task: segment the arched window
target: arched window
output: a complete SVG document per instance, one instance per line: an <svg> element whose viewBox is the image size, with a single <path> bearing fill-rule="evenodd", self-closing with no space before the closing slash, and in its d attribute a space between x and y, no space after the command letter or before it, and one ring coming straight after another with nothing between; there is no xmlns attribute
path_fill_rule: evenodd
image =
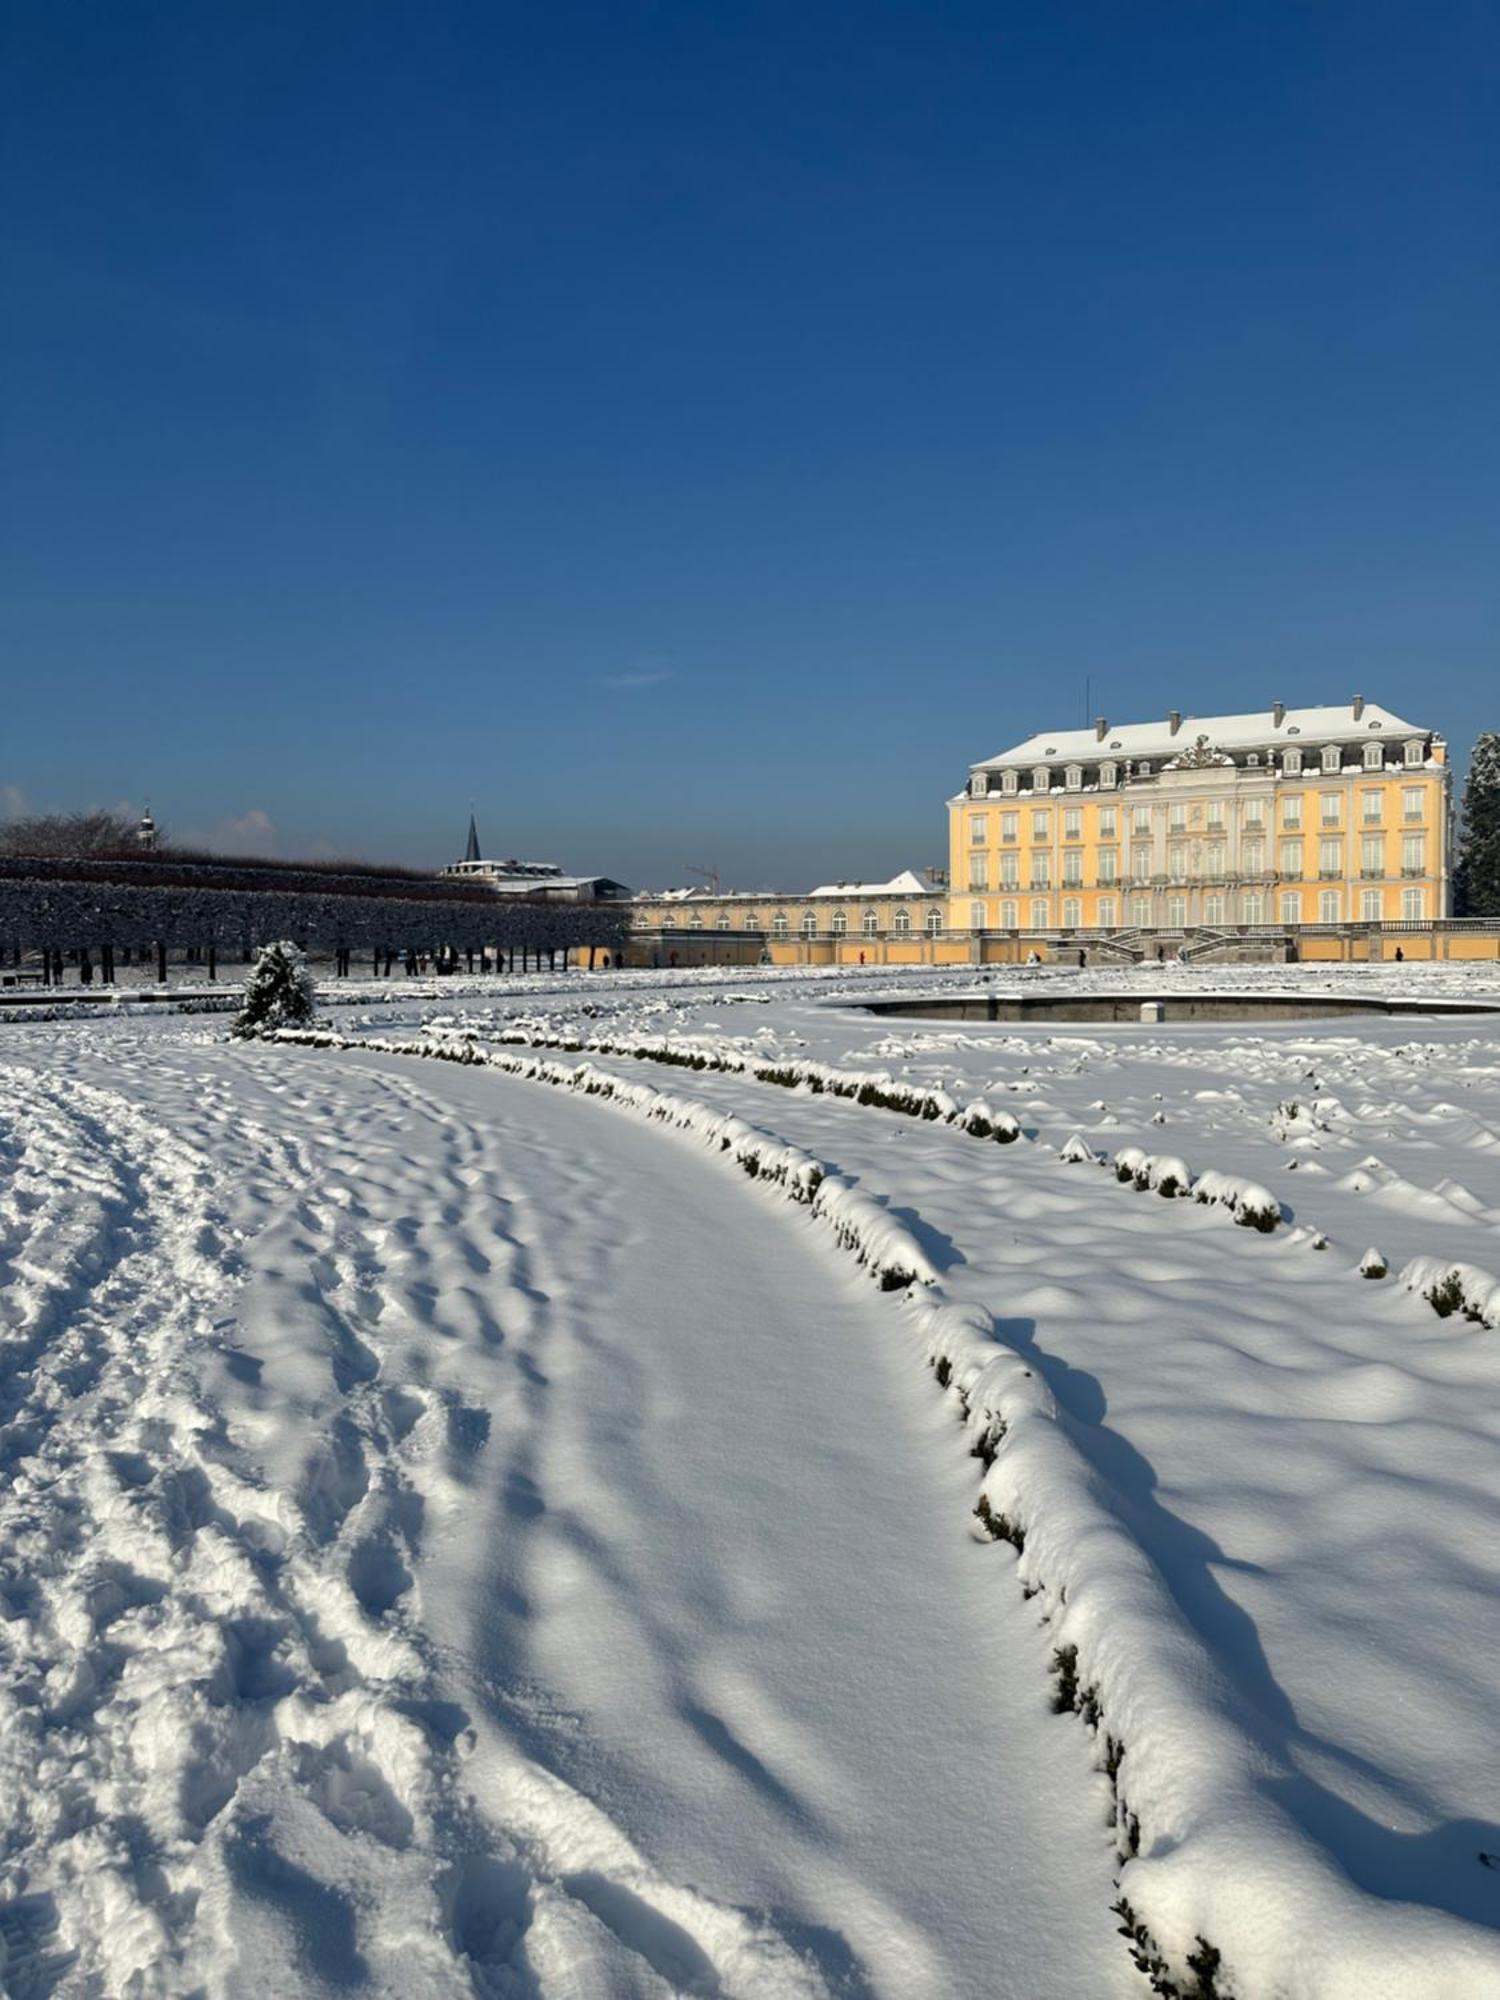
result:
<svg viewBox="0 0 1500 2000"><path fill-rule="evenodd" d="M728 913L721 913L716 920L716 929L720 931L728 931L731 927L731 921Z"/></svg>
<svg viewBox="0 0 1500 2000"><path fill-rule="evenodd" d="M702 916L695 911L690 920L689 925L690 930L696 931L700 931L704 928Z"/></svg>
<svg viewBox="0 0 1500 2000"><path fill-rule="evenodd" d="M1019 914L1018 903L1014 900L1003 900L1000 906L1000 925L1002 929L1014 930L1019 928Z"/></svg>
<svg viewBox="0 0 1500 2000"><path fill-rule="evenodd" d="M1062 924L1065 929L1077 929L1081 924L1081 900L1076 898L1065 898L1062 905Z"/></svg>
<svg viewBox="0 0 1500 2000"><path fill-rule="evenodd" d="M1048 927L1048 916L1049 912L1047 900L1041 899L1034 899L1031 904L1031 929L1036 930L1041 930Z"/></svg>
<svg viewBox="0 0 1500 2000"><path fill-rule="evenodd" d="M773 916L772 926L773 936L784 938L788 933L789 927L788 917L785 911L778 911Z"/></svg>
<svg viewBox="0 0 1500 2000"><path fill-rule="evenodd" d="M895 912L892 926L894 931L902 934L909 933L911 926L910 913L902 907Z"/></svg>
<svg viewBox="0 0 1500 2000"><path fill-rule="evenodd" d="M831 928L833 935L842 937L847 933L848 923L847 915L842 909L834 912L831 921Z"/></svg>
<svg viewBox="0 0 1500 2000"><path fill-rule="evenodd" d="M816 934L818 926L816 911L809 909L803 913L801 920L801 930L804 937L810 937Z"/></svg>
<svg viewBox="0 0 1500 2000"><path fill-rule="evenodd" d="M926 928L929 935L934 936L938 935L943 929L943 915L940 909L935 908L929 910L926 917Z"/></svg>
<svg viewBox="0 0 1500 2000"><path fill-rule="evenodd" d="M872 909L864 912L862 919L862 930L864 935L872 937L878 934L878 916L876 911Z"/></svg>
<svg viewBox="0 0 1500 2000"><path fill-rule="evenodd" d="M975 930L982 930L986 927L987 915L985 905L981 902L976 902L970 905L970 927Z"/></svg>
<svg viewBox="0 0 1500 2000"><path fill-rule="evenodd" d="M759 913L749 910L744 913L742 921L742 928L747 931L758 931L761 927L761 919Z"/></svg>

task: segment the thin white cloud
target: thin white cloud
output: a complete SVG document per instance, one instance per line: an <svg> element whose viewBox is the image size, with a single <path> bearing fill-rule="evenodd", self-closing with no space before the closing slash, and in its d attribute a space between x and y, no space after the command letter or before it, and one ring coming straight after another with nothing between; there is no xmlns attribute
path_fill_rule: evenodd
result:
<svg viewBox="0 0 1500 2000"><path fill-rule="evenodd" d="M0 820L25 819L31 812L32 808L30 799L22 787L11 783L2 783L0 787Z"/></svg>
<svg viewBox="0 0 1500 2000"><path fill-rule="evenodd" d="M614 691L635 691L659 684L674 678L670 670L638 670L602 677L602 685Z"/></svg>
<svg viewBox="0 0 1500 2000"><path fill-rule="evenodd" d="M174 827L168 830L174 844L240 854L270 854L276 845L276 829L270 815L261 808L251 808L237 815L228 816L207 827Z"/></svg>

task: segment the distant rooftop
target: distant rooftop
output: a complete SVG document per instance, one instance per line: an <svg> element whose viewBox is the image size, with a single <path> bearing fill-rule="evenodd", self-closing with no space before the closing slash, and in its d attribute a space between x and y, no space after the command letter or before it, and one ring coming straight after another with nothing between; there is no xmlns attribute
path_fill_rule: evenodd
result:
<svg viewBox="0 0 1500 2000"><path fill-rule="evenodd" d="M1356 699L1346 704L1285 709L1281 704L1249 713L1200 716L1180 714L1156 721L1111 725L1103 719L1086 728L1042 731L978 764L976 769L1098 759L1114 754L1127 758L1168 759L1193 747L1199 736L1206 736L1210 747L1228 752L1301 739L1312 745L1365 740L1373 733L1386 737L1423 737L1430 733L1378 704Z"/></svg>

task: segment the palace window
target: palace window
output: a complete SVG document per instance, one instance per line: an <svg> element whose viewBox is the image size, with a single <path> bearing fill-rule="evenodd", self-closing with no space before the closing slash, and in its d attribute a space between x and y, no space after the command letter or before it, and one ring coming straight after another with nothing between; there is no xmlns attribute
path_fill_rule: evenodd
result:
<svg viewBox="0 0 1500 2000"><path fill-rule="evenodd" d="M1342 874L1342 841L1335 839L1324 839L1319 843L1319 867L1320 875L1326 878Z"/></svg>
<svg viewBox="0 0 1500 2000"><path fill-rule="evenodd" d="M1203 912L1204 922L1210 924L1222 924L1225 919L1225 898L1220 894L1211 894L1204 897Z"/></svg>
<svg viewBox="0 0 1500 2000"><path fill-rule="evenodd" d="M1117 782L1117 768L1114 762L1110 761L1102 764L1099 768L1099 785L1104 788L1113 788Z"/></svg>
<svg viewBox="0 0 1500 2000"><path fill-rule="evenodd" d="M789 930L789 921L787 915L784 911L778 911L773 915L772 928L773 935L779 938L787 937Z"/></svg>
<svg viewBox="0 0 1500 2000"><path fill-rule="evenodd" d="M1186 897L1179 895L1169 895L1166 900L1166 922L1169 928L1182 929L1186 923Z"/></svg>
<svg viewBox="0 0 1500 2000"><path fill-rule="evenodd" d="M842 909L833 913L831 921L831 930L834 936L842 937L847 934L848 924L847 914Z"/></svg>
<svg viewBox="0 0 1500 2000"><path fill-rule="evenodd" d="M1420 833L1403 835L1401 846L1401 862L1403 873L1408 874L1425 872L1425 836Z"/></svg>
<svg viewBox="0 0 1500 2000"><path fill-rule="evenodd" d="M1265 822L1265 800L1258 799L1245 802L1244 821L1247 830L1261 828Z"/></svg>
<svg viewBox="0 0 1500 2000"><path fill-rule="evenodd" d="M1177 834L1183 833L1186 829L1186 807L1184 803L1176 802L1169 805L1168 816L1168 833Z"/></svg>
<svg viewBox="0 0 1500 2000"><path fill-rule="evenodd" d="M1033 769L1032 780L1033 791L1044 792L1050 789L1050 770L1046 765Z"/></svg>
<svg viewBox="0 0 1500 2000"><path fill-rule="evenodd" d="M1383 852L1383 835L1376 834L1363 837L1361 843L1361 873L1366 876L1379 876L1383 874L1384 859Z"/></svg>
<svg viewBox="0 0 1500 2000"><path fill-rule="evenodd" d="M704 928L702 916L695 912L692 916L689 923L689 929L693 931L700 931Z"/></svg>
<svg viewBox="0 0 1500 2000"><path fill-rule="evenodd" d="M929 936L936 936L940 934L943 928L943 915L941 910L935 908L928 911L926 917L926 929Z"/></svg>
<svg viewBox="0 0 1500 2000"><path fill-rule="evenodd" d="M1284 923L1301 923L1301 898L1298 893L1282 893L1280 900L1280 920Z"/></svg>
<svg viewBox="0 0 1500 2000"><path fill-rule="evenodd" d="M1062 904L1062 925L1064 929L1077 929L1081 924L1082 919L1081 912L1082 908L1080 898L1065 898Z"/></svg>
<svg viewBox="0 0 1500 2000"><path fill-rule="evenodd" d="M970 928L976 930L982 930L986 928L987 920L986 906L979 901L971 905L969 914Z"/></svg>
<svg viewBox="0 0 1500 2000"><path fill-rule="evenodd" d="M1258 925L1264 922L1265 903L1263 894L1256 889L1243 894L1241 898L1242 921L1250 925Z"/></svg>
<svg viewBox="0 0 1500 2000"><path fill-rule="evenodd" d="M1013 770L1007 769L1002 774L1001 784L1003 793L1014 794L1018 791L1018 774Z"/></svg>
<svg viewBox="0 0 1500 2000"><path fill-rule="evenodd" d="M988 823L987 816L982 814L972 814L969 822L970 840L973 845L982 845L986 842Z"/></svg>
<svg viewBox="0 0 1500 2000"><path fill-rule="evenodd" d="M1132 826L1133 834L1137 836L1148 836L1151 829L1151 818L1149 806L1136 806L1133 811Z"/></svg>
<svg viewBox="0 0 1500 2000"><path fill-rule="evenodd" d="M1043 842L1050 837L1050 814L1045 811L1032 811L1032 840Z"/></svg>
<svg viewBox="0 0 1500 2000"><path fill-rule="evenodd" d="M878 913L874 910L866 910L862 918L862 930L864 935L872 937L878 934Z"/></svg>
<svg viewBox="0 0 1500 2000"><path fill-rule="evenodd" d="M1363 747L1363 762L1365 770L1380 770L1383 765L1383 746L1378 742L1368 742Z"/></svg>
<svg viewBox="0 0 1500 2000"><path fill-rule="evenodd" d="M1100 840L1113 840L1116 836L1117 819L1116 810L1113 806L1100 807L1098 818L1098 831Z"/></svg>
<svg viewBox="0 0 1500 2000"><path fill-rule="evenodd" d="M1012 930L1019 928L1018 903L1012 900L1005 900L1000 903L1000 928Z"/></svg>
<svg viewBox="0 0 1500 2000"><path fill-rule="evenodd" d="M1036 930L1044 929L1048 926L1049 907L1046 899L1036 899L1031 902L1031 927Z"/></svg>
<svg viewBox="0 0 1500 2000"><path fill-rule="evenodd" d="M910 933L911 921L909 912L903 908L896 911L893 920L893 931L902 934Z"/></svg>
<svg viewBox="0 0 1500 2000"><path fill-rule="evenodd" d="M1071 841L1080 839L1082 830L1082 813L1080 808L1066 809L1063 816L1064 824L1063 833L1064 839Z"/></svg>
<svg viewBox="0 0 1500 2000"><path fill-rule="evenodd" d="M1184 845L1179 842L1170 845L1168 851L1168 874L1172 880L1184 880L1186 869L1186 850Z"/></svg>
<svg viewBox="0 0 1500 2000"><path fill-rule="evenodd" d="M1069 790L1077 790L1081 788L1083 775L1082 768L1076 764L1065 767L1065 787Z"/></svg>
<svg viewBox="0 0 1500 2000"><path fill-rule="evenodd" d="M1322 768L1324 772L1335 772L1340 769L1341 755L1339 747L1335 745L1328 745L1322 749Z"/></svg>
<svg viewBox="0 0 1500 2000"><path fill-rule="evenodd" d="M1101 884L1114 883L1117 878L1118 852L1115 848L1100 848L1097 855L1098 880Z"/></svg>
<svg viewBox="0 0 1500 2000"><path fill-rule="evenodd" d="M969 857L968 886L970 890L984 890L988 888L987 856L980 854L974 854ZM1002 880L1004 872L1004 863L1007 858L1014 860L1013 856L1002 856Z"/></svg>
<svg viewBox="0 0 1500 2000"><path fill-rule="evenodd" d="M1018 837L1018 828L1019 814L1015 811L1007 811L1000 814L1000 833L1002 842L1014 842Z"/></svg>
<svg viewBox="0 0 1500 2000"><path fill-rule="evenodd" d="M1403 787L1403 820L1408 821L1421 821L1424 817L1424 795L1422 786Z"/></svg>
<svg viewBox="0 0 1500 2000"><path fill-rule="evenodd" d="M1425 906L1426 892L1422 887L1403 888L1401 895L1401 916L1404 921L1420 921L1426 916Z"/></svg>
<svg viewBox="0 0 1500 2000"><path fill-rule="evenodd" d="M1133 925L1143 927L1150 925L1152 912L1151 899L1149 895L1132 896L1130 903L1131 921Z"/></svg>
<svg viewBox="0 0 1500 2000"><path fill-rule="evenodd" d="M1113 896L1099 897L1097 904L1097 921L1100 928L1111 929L1116 926L1116 901Z"/></svg>
<svg viewBox="0 0 1500 2000"><path fill-rule="evenodd" d="M1419 766L1424 762L1424 744L1419 740L1409 740L1404 746L1404 760L1406 765L1410 767Z"/></svg>
<svg viewBox="0 0 1500 2000"><path fill-rule="evenodd" d="M817 933L818 921L816 911L808 910L803 913L801 920L801 930L804 937L812 937Z"/></svg>
<svg viewBox="0 0 1500 2000"><path fill-rule="evenodd" d="M974 773L971 777L969 789L971 796L984 796L989 790L989 779L987 773Z"/></svg>
<svg viewBox="0 0 1500 2000"><path fill-rule="evenodd" d="M731 919L727 913L721 913L716 920L715 928L720 931L728 931L731 927Z"/></svg>
<svg viewBox="0 0 1500 2000"><path fill-rule="evenodd" d="M1030 867L1030 883L1033 888L1050 887L1050 856L1044 851L1034 851L1031 856Z"/></svg>
<svg viewBox="0 0 1500 2000"><path fill-rule="evenodd" d="M1383 816L1383 805L1384 793L1382 789L1371 788L1362 791L1362 820L1367 823L1379 823Z"/></svg>
<svg viewBox="0 0 1500 2000"><path fill-rule="evenodd" d="M1283 800L1283 825L1287 827L1300 827L1302 822L1302 799L1300 795L1292 795Z"/></svg>
<svg viewBox="0 0 1500 2000"><path fill-rule="evenodd" d="M1320 795L1320 819L1324 826L1339 824L1341 815L1341 794L1334 792L1325 792Z"/></svg>
<svg viewBox="0 0 1500 2000"><path fill-rule="evenodd" d="M1360 901L1361 921L1376 922L1381 921L1382 911L1382 892L1378 889L1362 890Z"/></svg>
<svg viewBox="0 0 1500 2000"><path fill-rule="evenodd" d="M1303 849L1301 839L1285 839L1280 843L1279 858L1279 871L1285 878L1300 878L1302 871Z"/></svg>
<svg viewBox="0 0 1500 2000"><path fill-rule="evenodd" d="M1014 850L1005 850L999 855L1000 871L1000 882L1002 887L1017 887L1019 875L1019 853Z"/></svg>
<svg viewBox="0 0 1500 2000"><path fill-rule="evenodd" d="M1283 754L1282 769L1288 774L1294 775L1300 773L1302 766L1302 753L1300 748L1287 748Z"/></svg>
<svg viewBox="0 0 1500 2000"><path fill-rule="evenodd" d="M1319 894L1319 922L1332 924L1340 921L1340 892L1336 890L1324 890Z"/></svg>
<svg viewBox="0 0 1500 2000"><path fill-rule="evenodd" d="M1063 883L1068 886L1081 886L1083 879L1083 857L1081 849L1068 849L1063 854Z"/></svg>
<svg viewBox="0 0 1500 2000"><path fill-rule="evenodd" d="M1244 845L1242 867L1244 873L1251 876L1260 876L1265 870L1265 852L1263 840L1256 838L1246 840Z"/></svg>

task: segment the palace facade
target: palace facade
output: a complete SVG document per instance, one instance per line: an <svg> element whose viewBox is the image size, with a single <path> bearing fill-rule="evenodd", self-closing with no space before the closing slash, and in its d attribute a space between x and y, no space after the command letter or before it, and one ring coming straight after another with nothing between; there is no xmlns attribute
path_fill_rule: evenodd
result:
<svg viewBox="0 0 1500 2000"><path fill-rule="evenodd" d="M1206 933L1427 921L1447 917L1450 905L1450 770L1442 737L1358 696L1347 705L1289 709L1278 703L1259 712L1191 718L1174 711L1163 721L1043 731L973 766L966 791L949 801L952 927L973 935L993 932L1064 938L1078 932Z"/></svg>

